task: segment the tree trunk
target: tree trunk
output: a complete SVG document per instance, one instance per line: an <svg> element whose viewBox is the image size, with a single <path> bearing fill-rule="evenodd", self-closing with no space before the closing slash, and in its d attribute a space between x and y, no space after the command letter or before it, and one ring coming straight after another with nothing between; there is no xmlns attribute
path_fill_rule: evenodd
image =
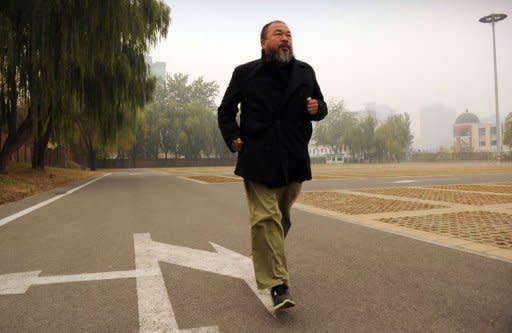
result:
<svg viewBox="0 0 512 333"><path fill-rule="evenodd" d="M4 156L0 155L0 174L7 174L7 169L6 171L7 165L7 160L6 156ZM0 126L0 149L2 146L2 129Z"/></svg>
<svg viewBox="0 0 512 333"><path fill-rule="evenodd" d="M0 154L0 175L3 174L7 174L7 160L6 156L4 156Z"/></svg>
<svg viewBox="0 0 512 333"><path fill-rule="evenodd" d="M88 146L88 165L91 171L95 171L96 169L96 153L93 147L92 146Z"/></svg>
<svg viewBox="0 0 512 333"><path fill-rule="evenodd" d="M31 135L31 131L32 123L30 114L22 123L19 127L15 132L9 132L7 137L3 145L0 150L0 174L7 174L7 162L11 155L15 152L25 143L30 139Z"/></svg>
<svg viewBox="0 0 512 333"><path fill-rule="evenodd" d="M132 152L132 168L136 168L136 145L137 145L136 143L133 147Z"/></svg>
<svg viewBox="0 0 512 333"><path fill-rule="evenodd" d="M35 169L43 170L44 168L44 148L42 147L43 143L41 138L33 141L32 158L32 168Z"/></svg>
<svg viewBox="0 0 512 333"><path fill-rule="evenodd" d="M39 133L44 131L43 135L39 136L38 138L34 140L33 148L32 163L32 169L44 170L45 166L45 157L52 128L53 124L52 117L50 116L46 129L43 129L41 126Z"/></svg>

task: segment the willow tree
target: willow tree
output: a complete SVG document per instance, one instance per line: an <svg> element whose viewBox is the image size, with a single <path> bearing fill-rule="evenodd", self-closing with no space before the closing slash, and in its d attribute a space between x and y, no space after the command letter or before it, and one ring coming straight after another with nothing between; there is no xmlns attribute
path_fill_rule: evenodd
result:
<svg viewBox="0 0 512 333"><path fill-rule="evenodd" d="M330 147L333 152L337 154L342 152L344 149L343 133L345 133L345 129L353 122L352 116L347 112L344 106L344 102L342 100L336 101L334 100L329 102L329 115L322 122L318 122L315 126L313 137L317 144Z"/></svg>
<svg viewBox="0 0 512 333"><path fill-rule="evenodd" d="M80 108L73 118L80 131L80 136L88 154L88 165L93 171L95 167L97 148L114 143L117 138L118 129L126 129L127 125L132 125L135 133L136 126L135 122L136 114L149 100L155 85L155 80L147 76L146 65L142 54L138 54L126 45L123 48L123 54L115 61L112 72L100 65L97 69L97 73L85 82L84 97Z"/></svg>
<svg viewBox="0 0 512 333"><path fill-rule="evenodd" d="M379 147L385 150L377 153L381 156L386 154L393 160L399 162L401 158L408 150L413 142L413 136L410 129L410 116L405 112L404 114L393 115L387 118L386 122L377 128L375 135L376 141L380 142Z"/></svg>
<svg viewBox="0 0 512 333"><path fill-rule="evenodd" d="M361 130L361 138L360 136L361 144L361 151L363 159L370 162L373 156L376 151L375 135L375 131L377 124L376 119L370 116L368 116L361 120L360 120L358 125Z"/></svg>
<svg viewBox="0 0 512 333"><path fill-rule="evenodd" d="M69 134L74 117L79 112L97 120L103 134L114 138L116 128L112 123L119 123L119 110L132 113L140 103L138 93L131 93L128 89L147 90L148 67L140 65L140 60L158 40L166 35L169 22L169 8L159 0L101 0L79 1L68 0L54 1L35 0L29 1L7 0L0 3L0 39L5 45L0 46L0 128L7 128L7 138L0 150L0 171L5 172L7 158L32 136L34 140L34 153L33 168L44 168L43 156L50 139L57 140ZM95 88L98 84L102 84L102 99L94 99ZM119 66L133 63L135 58L136 67L120 70ZM106 77L110 79L110 83L101 82ZM121 77L115 75L127 72L131 72Z"/></svg>
<svg viewBox="0 0 512 333"><path fill-rule="evenodd" d="M511 147L512 147L512 112L506 116L504 128L503 143L508 146Z"/></svg>
<svg viewBox="0 0 512 333"><path fill-rule="evenodd" d="M32 121L30 107L27 102L29 94L28 64L27 60L29 56L27 46L29 37L24 27L30 19L30 14L21 10L24 1L12 3L1 1L0 6L0 126L0 133L4 133L6 137L0 148L0 173L6 173L7 158L31 137Z"/></svg>
<svg viewBox="0 0 512 333"><path fill-rule="evenodd" d="M153 103L149 104L147 108L147 122L149 126L147 134L138 138L144 140L138 144L146 148L146 157L157 158L159 152L163 152L167 158L169 154L173 154L175 159L183 155L188 158L198 158L204 155L209 156L215 152L212 147L213 133L217 132L215 116L215 98L218 92L218 84L214 81L209 82L200 77L189 83L189 78L187 74L177 73L158 82Z"/></svg>

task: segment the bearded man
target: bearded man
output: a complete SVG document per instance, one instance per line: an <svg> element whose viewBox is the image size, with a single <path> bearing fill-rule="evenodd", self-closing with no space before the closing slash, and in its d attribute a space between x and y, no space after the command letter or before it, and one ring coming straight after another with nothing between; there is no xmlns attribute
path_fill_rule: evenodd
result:
<svg viewBox="0 0 512 333"><path fill-rule="evenodd" d="M312 132L312 122L323 119L327 114L327 107L311 66L294 58L291 31L283 21L272 21L263 26L260 37L262 52L260 59L239 66L235 69L218 111L218 124L226 144L231 151L239 153L235 173L244 179L244 186L249 206L253 263L257 285L261 289L270 288L275 311L296 305L289 292L290 281L286 258L284 241L291 227L290 211L301 190L302 182L311 179L311 170L308 145ZM240 103L240 124L236 119Z"/></svg>

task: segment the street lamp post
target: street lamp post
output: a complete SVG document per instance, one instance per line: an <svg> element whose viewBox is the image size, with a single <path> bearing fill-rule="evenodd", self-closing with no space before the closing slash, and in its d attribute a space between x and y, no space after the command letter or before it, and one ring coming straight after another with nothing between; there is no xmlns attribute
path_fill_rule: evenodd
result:
<svg viewBox="0 0 512 333"><path fill-rule="evenodd" d="M496 55L495 29L495 23L502 20L508 16L505 14L491 14L486 16L479 19L480 22L485 23L491 23L492 27L493 45L494 70L494 77L495 97L496 119L496 131L497 153L497 157L501 158L502 145L501 138L501 122L499 116L498 88L497 70Z"/></svg>

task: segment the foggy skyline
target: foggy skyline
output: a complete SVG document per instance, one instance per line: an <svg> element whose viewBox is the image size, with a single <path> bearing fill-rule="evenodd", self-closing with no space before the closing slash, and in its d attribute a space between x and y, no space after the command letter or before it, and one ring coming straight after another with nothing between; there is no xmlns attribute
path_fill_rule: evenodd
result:
<svg viewBox="0 0 512 333"><path fill-rule="evenodd" d="M433 104L423 107L420 111L419 117L420 119L420 135L415 140L416 147L422 150L433 151L437 151L440 147L449 148L453 145L454 138L453 135L453 126L458 115L454 110L441 104Z"/></svg>
<svg viewBox="0 0 512 333"><path fill-rule="evenodd" d="M219 85L219 102L229 82L233 69L238 65L260 57L259 35L262 25L276 18L285 21L292 31L294 51L297 58L313 66L326 101L333 99L343 100L349 110L363 110L367 103L385 104L400 114L406 112L411 115L413 134L419 138L419 115L422 108L439 103L455 111L457 116L468 109L482 119L495 114L491 24L480 23L477 19L492 13L504 13L509 16L496 24L496 34L500 112L503 119L512 109L512 0L498 0L362 1L290 1L286 0L277 2L262 0L257 2L226 0L207 2L179 0L165 0L171 8L171 24L166 39L160 42L150 53L154 61L164 61L169 74L181 72L189 75L191 81L201 76L207 81L217 81Z"/></svg>

